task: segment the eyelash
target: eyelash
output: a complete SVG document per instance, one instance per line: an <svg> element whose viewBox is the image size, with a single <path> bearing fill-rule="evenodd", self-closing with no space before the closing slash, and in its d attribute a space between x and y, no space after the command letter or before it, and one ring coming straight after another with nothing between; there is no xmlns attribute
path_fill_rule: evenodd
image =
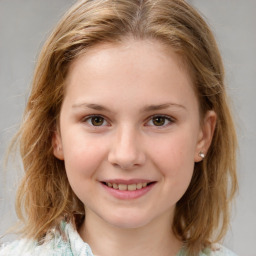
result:
<svg viewBox="0 0 256 256"><path fill-rule="evenodd" d="M154 115L152 116L148 119L147 123L149 122L153 122L153 119L156 118L164 118L164 125L160 125L158 126L153 124L148 126L152 126L160 128L166 127L170 125L175 122L175 119L169 116L165 115ZM168 124L165 124L167 120Z"/></svg>
<svg viewBox="0 0 256 256"><path fill-rule="evenodd" d="M101 127L106 125L100 125L96 126L98 125L93 125L92 123L92 119L95 118L102 118L103 120L103 122L107 122L105 117L101 115L92 115L85 117L82 121L82 122L89 123L89 120L91 120L91 121L89 125L93 127Z"/></svg>
<svg viewBox="0 0 256 256"><path fill-rule="evenodd" d="M100 115L92 115L85 117L82 121L82 122L87 123L89 123L89 125L95 128L99 127L98 128L106 126L111 126L108 123L107 119L104 116ZM153 115L148 118L146 123L153 122L153 119L156 118L164 118L164 124L162 125L155 125L153 124L149 125L145 125L148 126L152 126L161 128L166 127L170 125L175 122L175 119L172 117L165 115ZM93 125L92 122L92 118L99 118L103 119L103 123L106 122L107 122L107 125ZM167 120L168 124L165 124Z"/></svg>

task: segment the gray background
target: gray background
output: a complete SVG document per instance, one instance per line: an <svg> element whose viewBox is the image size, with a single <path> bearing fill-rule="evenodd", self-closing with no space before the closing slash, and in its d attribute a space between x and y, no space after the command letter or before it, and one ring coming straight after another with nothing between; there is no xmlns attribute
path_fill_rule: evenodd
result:
<svg viewBox="0 0 256 256"><path fill-rule="evenodd" d="M193 5L204 15L214 31L222 53L226 69L228 89L233 102L233 110L238 130L240 149L238 156L238 166L240 189L234 209L231 228L224 243L241 256L256 256L255 244L256 240L256 173L255 169L256 163L256 111L255 107L256 85L256 0L189 0ZM3 163L4 154L11 137L17 129L25 104L36 58L41 46L54 25L65 11L74 1L68 0L0 0L0 162ZM18 181L21 175L15 165L8 168L5 174L1 166L0 177L0 234L4 234L5 229L15 222L14 201L14 196ZM13 236L7 236L4 240L11 240Z"/></svg>

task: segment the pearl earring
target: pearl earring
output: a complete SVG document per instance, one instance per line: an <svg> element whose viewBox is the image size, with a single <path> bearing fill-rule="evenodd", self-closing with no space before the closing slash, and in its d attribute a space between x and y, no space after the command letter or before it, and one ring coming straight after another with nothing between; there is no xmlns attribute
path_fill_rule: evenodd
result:
<svg viewBox="0 0 256 256"><path fill-rule="evenodd" d="M201 151L200 150L199 155L203 160L205 158L205 154Z"/></svg>

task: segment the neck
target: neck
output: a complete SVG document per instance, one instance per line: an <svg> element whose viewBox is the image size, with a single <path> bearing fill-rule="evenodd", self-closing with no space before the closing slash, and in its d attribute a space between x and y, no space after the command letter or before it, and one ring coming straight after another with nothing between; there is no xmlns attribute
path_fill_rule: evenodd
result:
<svg viewBox="0 0 256 256"><path fill-rule="evenodd" d="M162 216L150 223L142 227L136 228L122 228L116 227L104 221L99 217L87 212L86 219L79 231L81 238L90 245L94 254L104 256L110 255L115 256L119 255L126 256L130 255L137 256L151 255L152 256L176 256L182 246L182 244L174 235L171 228L171 224L172 224L170 216Z"/></svg>

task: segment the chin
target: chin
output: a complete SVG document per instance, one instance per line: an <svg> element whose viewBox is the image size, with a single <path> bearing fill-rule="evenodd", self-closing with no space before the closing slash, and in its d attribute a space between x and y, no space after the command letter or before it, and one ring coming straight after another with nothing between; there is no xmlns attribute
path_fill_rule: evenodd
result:
<svg viewBox="0 0 256 256"><path fill-rule="evenodd" d="M144 216L140 216L127 213L127 214L116 215L112 217L113 218L107 220L108 223L118 228L123 229L133 229L140 228L146 225L151 221L149 219Z"/></svg>

